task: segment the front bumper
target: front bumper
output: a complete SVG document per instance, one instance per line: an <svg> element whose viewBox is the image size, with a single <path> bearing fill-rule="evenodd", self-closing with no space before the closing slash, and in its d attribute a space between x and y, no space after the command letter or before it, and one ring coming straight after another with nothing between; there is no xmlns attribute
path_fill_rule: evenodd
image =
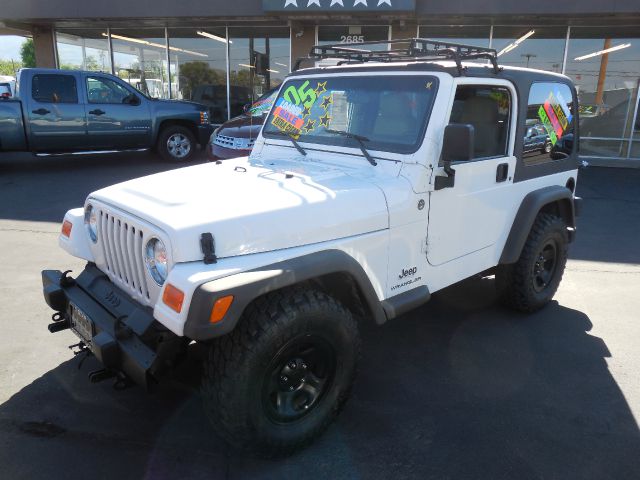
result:
<svg viewBox="0 0 640 480"><path fill-rule="evenodd" d="M207 155L209 159L213 161L220 160L224 160L247 156L251 153L252 149L232 149L219 146L212 143L209 143L207 147Z"/></svg>
<svg viewBox="0 0 640 480"><path fill-rule="evenodd" d="M151 310L137 303L119 289L91 262L75 280L56 270L42 270L43 292L46 303L58 313L54 318L55 322L49 326L51 332L72 328L72 313L74 309L83 313L89 324L89 330L81 331L77 328L72 329L108 371L118 374L123 374L138 384L148 388L151 379L158 379L173 363L185 346L184 340L168 330L154 319Z"/></svg>

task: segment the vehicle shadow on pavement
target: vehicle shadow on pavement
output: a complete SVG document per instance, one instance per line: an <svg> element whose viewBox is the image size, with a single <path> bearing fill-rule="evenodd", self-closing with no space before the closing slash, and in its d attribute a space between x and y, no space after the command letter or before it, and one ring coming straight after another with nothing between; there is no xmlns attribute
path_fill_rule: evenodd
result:
<svg viewBox="0 0 640 480"><path fill-rule="evenodd" d="M553 303L534 315L519 315L495 305L494 280L473 278L437 293L429 304L384 326L363 325L363 356L354 394L341 416L317 442L289 459L263 460L232 451L211 432L197 394L200 352L192 350L185 366L151 395L137 387L115 392L108 382L90 386L85 375L99 365L91 358L78 370L79 358L62 363L0 405L0 460L5 478L84 477L89 473L98 478L381 478L604 479L635 478L640 468L640 433L630 408L607 367L608 348L600 338L589 334L592 324L585 314Z"/></svg>
<svg viewBox="0 0 640 480"><path fill-rule="evenodd" d="M149 152L136 152L85 156L47 157L42 158L26 154L3 154L0 163L0 219L60 223L68 209L83 206L86 198L93 191L127 180L152 174L205 162L205 153L200 149L192 161L184 164L166 162L157 155Z"/></svg>

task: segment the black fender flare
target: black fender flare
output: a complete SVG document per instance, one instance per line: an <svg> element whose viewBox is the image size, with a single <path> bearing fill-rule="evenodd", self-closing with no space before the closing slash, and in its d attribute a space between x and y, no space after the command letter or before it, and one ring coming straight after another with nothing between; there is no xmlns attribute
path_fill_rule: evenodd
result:
<svg viewBox="0 0 640 480"><path fill-rule="evenodd" d="M207 282L196 288L193 295L184 329L184 336L194 340L206 340L226 334L233 330L245 309L253 300L269 292L334 273L345 273L351 276L359 290L361 301L365 304L376 323L383 324L388 318L383 303L379 299L368 276L358 261L344 251L332 249L309 254ZM210 314L216 300L227 295L234 295L234 300L223 320L215 324L209 323Z"/></svg>
<svg viewBox="0 0 640 480"><path fill-rule="evenodd" d="M516 215L500 258L499 264L511 264L517 262L536 218L539 212L545 207L552 204L556 204L560 215L564 220L568 227L575 229L575 216L576 216L573 193L568 187L556 185L542 188L528 193L522 201Z"/></svg>

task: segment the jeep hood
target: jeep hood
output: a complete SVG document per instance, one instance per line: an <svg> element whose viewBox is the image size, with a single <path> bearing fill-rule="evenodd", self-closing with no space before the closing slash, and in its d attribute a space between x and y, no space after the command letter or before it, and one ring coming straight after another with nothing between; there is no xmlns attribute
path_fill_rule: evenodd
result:
<svg viewBox="0 0 640 480"><path fill-rule="evenodd" d="M90 197L140 218L164 231L171 240L172 260L176 263L203 259L199 236L205 232L213 233L217 257L227 257L276 250L342 238L388 228L388 212L384 194L380 188L367 179L358 177L357 170L348 173L341 169L310 162L275 162L267 166L252 164L244 158L219 164L212 163L179 169L136 179L108 187L93 193Z"/></svg>

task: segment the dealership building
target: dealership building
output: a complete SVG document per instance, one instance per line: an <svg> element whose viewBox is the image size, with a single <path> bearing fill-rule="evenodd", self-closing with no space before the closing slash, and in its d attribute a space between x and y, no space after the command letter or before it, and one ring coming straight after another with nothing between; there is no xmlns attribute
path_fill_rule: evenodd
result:
<svg viewBox="0 0 640 480"><path fill-rule="evenodd" d="M241 113L243 106L280 84L298 57L305 56L314 44L355 44L366 41L420 37L496 48L501 65L537 68L566 74L573 79L579 92L581 121L581 155L595 164L640 165L640 120L639 105L640 57L640 0L583 0L579 2L540 0L533 2L458 0L194 0L179 2L152 0L127 1L123 0L25 0L4 3L0 16L0 43L3 35L25 35L34 38L37 66L103 71L113 73L153 97L195 100L209 105L215 124Z"/></svg>

